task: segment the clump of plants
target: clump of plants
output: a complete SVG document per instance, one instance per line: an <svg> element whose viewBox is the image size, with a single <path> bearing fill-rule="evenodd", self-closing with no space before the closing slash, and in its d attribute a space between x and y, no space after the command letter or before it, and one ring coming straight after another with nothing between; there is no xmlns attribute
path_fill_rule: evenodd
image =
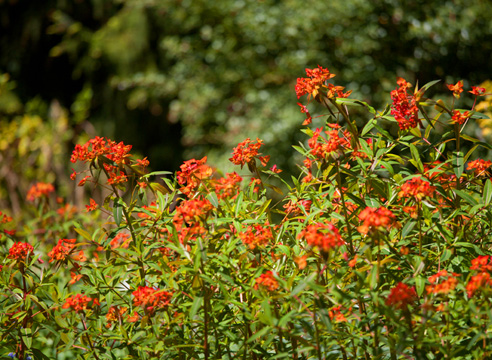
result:
<svg viewBox="0 0 492 360"><path fill-rule="evenodd" d="M101 187L108 195L102 204L90 199L86 209L106 219L102 225L91 231L86 214L67 219L69 207L59 215L71 223L40 239L26 228L19 235L9 226L10 216L1 215L3 257L0 274L0 346L4 355L21 359L234 359L486 359L492 355L492 313L489 306L492 293L492 210L492 185L488 171L492 163L476 156L479 147L491 150L492 146L466 134L467 124L484 116L472 109L459 109L452 103L426 98L425 93L435 82L415 88L401 77L391 95L392 103L380 112L331 82L334 75L321 67L306 70L306 77L297 79L296 92L298 99L307 97L307 103L300 103L306 142L293 147L304 157L298 178L284 179L274 160L262 152L263 141L247 139L234 148L230 160L249 175L224 174L207 163L207 158L187 160L171 180L166 172L147 172L148 160L132 157L131 146L98 137L75 147L70 161L85 164L85 170L71 175L80 186ZM47 196L55 189L39 183L28 195L42 216L53 219ZM456 100L463 95L463 82L447 86ZM312 117L308 106L315 102L324 106L326 113ZM357 116L366 111L369 118L361 127L351 113L355 107ZM487 94L481 87L472 87L467 96L479 97ZM386 129L390 123L399 124L397 135ZM272 184L274 179L283 182L285 191ZM48 233L56 221L42 223Z"/></svg>

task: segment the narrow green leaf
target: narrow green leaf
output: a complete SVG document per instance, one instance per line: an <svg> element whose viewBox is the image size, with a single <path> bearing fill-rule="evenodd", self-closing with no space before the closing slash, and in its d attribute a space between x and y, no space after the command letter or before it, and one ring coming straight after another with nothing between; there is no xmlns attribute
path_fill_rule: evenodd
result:
<svg viewBox="0 0 492 360"><path fill-rule="evenodd" d="M206 197L215 208L217 208L219 204L217 196L215 192L210 192Z"/></svg>
<svg viewBox="0 0 492 360"><path fill-rule="evenodd" d="M203 297L195 296L195 298L192 305L190 309L189 316L191 320L193 320L198 310L199 310L203 303L204 298Z"/></svg>
<svg viewBox="0 0 492 360"><path fill-rule="evenodd" d="M490 179L486 179L483 191L483 202L485 205L489 205L491 201L492 197L492 180Z"/></svg>
<svg viewBox="0 0 492 360"><path fill-rule="evenodd" d="M268 333L271 329L271 326L267 326L262 329L258 331L250 337L247 341L247 343L249 343L253 342L257 339L263 336Z"/></svg>
<svg viewBox="0 0 492 360"><path fill-rule="evenodd" d="M118 197L118 201L114 201L113 214L116 226L120 226L121 222L122 222L123 206L119 201L119 199Z"/></svg>
<svg viewBox="0 0 492 360"><path fill-rule="evenodd" d="M375 121L373 118L372 120L368 120L370 121L364 126L360 135L362 138L365 135L374 128L374 125Z"/></svg>
<svg viewBox="0 0 492 360"><path fill-rule="evenodd" d="M453 158L452 165L453 163L454 172L457 178L460 178L464 171L464 163L463 152L459 151L461 152L453 152Z"/></svg>
<svg viewBox="0 0 492 360"><path fill-rule="evenodd" d="M460 190L454 189L453 188L453 192L457 195L463 199L469 204L474 205L472 206L479 204L477 203L479 202L466 192Z"/></svg>
<svg viewBox="0 0 492 360"><path fill-rule="evenodd" d="M425 278L421 276L417 276L415 279L416 289L418 295L421 296L424 290L425 286Z"/></svg>

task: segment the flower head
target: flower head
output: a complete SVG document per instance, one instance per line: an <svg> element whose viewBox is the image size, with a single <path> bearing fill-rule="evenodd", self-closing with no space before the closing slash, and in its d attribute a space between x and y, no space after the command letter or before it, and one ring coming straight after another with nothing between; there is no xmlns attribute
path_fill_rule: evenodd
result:
<svg viewBox="0 0 492 360"><path fill-rule="evenodd" d="M92 305L100 305L99 301L95 298L91 298L87 296L81 294L77 294L68 298L67 298L63 306L61 307L64 309L69 309L79 312L86 311L92 301Z"/></svg>
<svg viewBox="0 0 492 360"><path fill-rule="evenodd" d="M278 289L279 285L277 280L276 280L272 271L267 271L267 272L263 274L255 280L256 284L255 285L255 289L258 289L259 287L260 286L266 289L271 292L272 292Z"/></svg>
<svg viewBox="0 0 492 360"><path fill-rule="evenodd" d="M55 190L53 185L48 183L39 182L35 184L29 189L29 190L27 194L27 200L31 202L33 202L37 199L43 197L48 197L50 193L54 192L54 190Z"/></svg>
<svg viewBox="0 0 492 360"><path fill-rule="evenodd" d="M396 81L399 87L391 92L391 98L393 102L391 113L397 121L401 130L404 130L417 127L419 123L418 113L417 100L415 95L409 95L406 90L412 86L404 78L400 78Z"/></svg>
<svg viewBox="0 0 492 360"><path fill-rule="evenodd" d="M49 262L58 261L64 261L66 258L68 256L75 246L76 239L60 239L57 245L47 254L50 258Z"/></svg>
<svg viewBox="0 0 492 360"><path fill-rule="evenodd" d="M433 197L436 188L433 186L431 186L429 182L423 180L419 177L414 177L414 178L405 182L401 187L401 189L398 195L400 197L412 197L416 200L419 201L426 197Z"/></svg>
<svg viewBox="0 0 492 360"><path fill-rule="evenodd" d="M232 158L229 159L233 164L241 166L241 169L245 164L249 164L253 162L255 158L259 156L259 150L263 143L263 141L257 138L255 143L252 142L250 138L248 138L242 142L238 144L238 146L233 149Z"/></svg>
<svg viewBox="0 0 492 360"><path fill-rule="evenodd" d="M417 299L417 295L414 287L410 287L400 281L397 285L390 290L390 293L385 301L386 305L391 306L397 309L406 309L408 305L415 301Z"/></svg>
<svg viewBox="0 0 492 360"><path fill-rule="evenodd" d="M486 161L482 159L476 159L478 160L470 161L467 166L467 170L475 170L475 175L478 176L484 175L487 169L492 166L492 161L488 160L489 161Z"/></svg>
<svg viewBox="0 0 492 360"><path fill-rule="evenodd" d="M358 231L364 234L366 234L372 231L378 231L386 229L394 225L395 221L395 215L389 210L383 207L378 208L366 207L359 215L359 219L362 223L362 225L358 227Z"/></svg>
<svg viewBox="0 0 492 360"><path fill-rule="evenodd" d="M134 297L134 301L133 299L134 306L139 306L143 308L145 312L150 314L154 312L156 308L163 308L168 306L172 297L172 293L158 289L151 288L146 286L139 286L132 294Z"/></svg>
<svg viewBox="0 0 492 360"><path fill-rule="evenodd" d="M7 257L14 260L19 261L24 261L27 257L27 256L33 252L33 248L30 244L26 243L18 242L13 244L9 250L9 254Z"/></svg>
<svg viewBox="0 0 492 360"><path fill-rule="evenodd" d="M323 252L328 252L332 249L339 247L345 244L341 237L337 228L333 224L329 223L320 223L311 224L306 227L298 236L299 239L304 238L308 245L312 247L317 247Z"/></svg>
<svg viewBox="0 0 492 360"><path fill-rule="evenodd" d="M462 113L458 110L454 110L453 112L452 121L453 123L461 125L468 119L471 115L470 111L466 111L463 113Z"/></svg>
<svg viewBox="0 0 492 360"><path fill-rule="evenodd" d="M453 96L457 98L459 98L461 93L463 92L463 81L461 80L454 84L447 84L448 89L453 92Z"/></svg>
<svg viewBox="0 0 492 360"><path fill-rule="evenodd" d="M248 247L252 250L259 246L264 246L270 243L273 239L273 235L270 228L267 222L267 226L263 226L259 224L251 226L251 225L247 227L246 231L239 233L239 236L244 244L250 246Z"/></svg>

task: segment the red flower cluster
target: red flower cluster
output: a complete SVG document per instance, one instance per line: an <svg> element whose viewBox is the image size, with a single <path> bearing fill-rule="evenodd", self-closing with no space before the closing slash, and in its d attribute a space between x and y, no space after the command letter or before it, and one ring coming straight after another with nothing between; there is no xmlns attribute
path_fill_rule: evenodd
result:
<svg viewBox="0 0 492 360"><path fill-rule="evenodd" d="M297 83L295 87L296 94L298 99L302 96L306 94L312 95L313 97L317 96L321 87L323 86L324 82L336 76L335 74L331 74L328 69L325 69L318 65L318 68L310 69L306 69L306 73L309 78L298 78Z"/></svg>
<svg viewBox="0 0 492 360"><path fill-rule="evenodd" d="M405 182L402 186L398 196L403 197L413 197L417 201L421 200L425 197L433 197L436 188L433 186L431 186L429 182L422 180L419 176Z"/></svg>
<svg viewBox="0 0 492 360"><path fill-rule="evenodd" d="M313 247L317 247L323 252L328 252L332 249L344 245L345 243L342 239L337 228L333 224L329 223L323 223L319 223L313 224L308 225L298 236L298 240L304 238L309 246Z"/></svg>
<svg viewBox="0 0 492 360"><path fill-rule="evenodd" d="M245 164L251 164L257 156L263 166L266 166L269 160L270 156L259 156L259 150L263 143L263 141L257 138L255 143L251 142L250 138L248 138L240 143L233 149L232 158L228 159L234 164L237 165L241 165L241 169Z"/></svg>
<svg viewBox="0 0 492 360"><path fill-rule="evenodd" d="M304 214L302 208L301 210L301 206L303 207L306 213L309 213L312 204L311 200L302 199L297 201L289 200L289 202L282 207L285 209L286 216L292 215L295 216L303 215Z"/></svg>
<svg viewBox="0 0 492 360"><path fill-rule="evenodd" d="M184 162L180 167L181 171L177 171L177 180L180 185L184 185L181 189L180 188L181 192L189 197L192 197L198 189L200 185L206 179L211 178L213 171L210 166L206 165L207 157L203 157L201 160L192 159Z"/></svg>
<svg viewBox="0 0 492 360"><path fill-rule="evenodd" d="M255 288L256 289L258 289L260 285L261 286L265 288L269 291L272 292L278 289L279 285L277 280L276 280L272 271L267 271L267 272L263 274L254 281L256 281Z"/></svg>
<svg viewBox="0 0 492 360"><path fill-rule="evenodd" d="M68 256L75 246L76 239L60 239L57 245L47 254L50 258L49 262L58 261L64 261L66 258Z"/></svg>
<svg viewBox="0 0 492 360"><path fill-rule="evenodd" d="M217 195L218 199L230 198L234 199L237 195L239 190L239 185L242 179L236 172L226 174L226 177L221 178L213 182L214 188Z"/></svg>
<svg viewBox="0 0 492 360"><path fill-rule="evenodd" d="M128 180L124 171L122 171L124 165L130 165L129 157L133 156L129 153L132 147L131 145L126 145L122 142L118 143L107 138L95 137L95 138L82 145L78 144L76 145L71 157L71 162L74 163L78 161L87 162L91 162L95 161L99 158L105 157L103 166L109 176L108 183L113 185L125 182ZM141 166L148 166L148 162L146 159L137 161L137 164ZM70 177L74 180L77 174L75 171ZM82 180L83 184L87 179L87 177Z"/></svg>
<svg viewBox="0 0 492 360"><path fill-rule="evenodd" d="M273 235L269 227L267 222L266 226L268 227L264 227L260 224L252 226L248 226L245 232L240 232L239 236L243 243L248 246L252 250L259 246L265 246L273 240Z"/></svg>
<svg viewBox="0 0 492 360"><path fill-rule="evenodd" d="M175 227L179 233L179 241L184 244L188 240L193 239L194 236L206 233L205 229L201 224L206 218L208 214L213 208L212 204L207 199L193 199L182 201L180 205L176 209L173 220Z"/></svg>
<svg viewBox="0 0 492 360"><path fill-rule="evenodd" d="M29 189L26 197L28 201L33 202L37 199L42 197L44 196L48 197L50 193L54 192L54 187L52 184L39 182L35 184Z"/></svg>
<svg viewBox="0 0 492 360"><path fill-rule="evenodd" d="M445 270L442 270L437 273L429 277L428 279L431 285L426 286L426 290L428 294L446 294L455 289L458 283L457 276L458 278L459 274L453 273L449 273ZM445 280L438 284L437 283L440 279L444 279Z"/></svg>
<svg viewBox="0 0 492 360"><path fill-rule="evenodd" d="M169 305L172 296L172 292L169 292L158 289L154 289L146 286L139 286L137 290L131 293L134 297L134 306L141 306L146 313L152 314L156 308L163 308Z"/></svg>
<svg viewBox="0 0 492 360"><path fill-rule="evenodd" d="M485 95L486 89L482 87L472 86L472 90L468 92L474 95L479 96Z"/></svg>
<svg viewBox="0 0 492 360"><path fill-rule="evenodd" d="M463 113L462 114L459 110L455 110L453 111L452 122L461 125L468 119L471 115L470 111L466 111Z"/></svg>
<svg viewBox="0 0 492 360"><path fill-rule="evenodd" d="M12 221L13 219L12 217L8 216L0 211L0 216L1 216L0 220L0 224L4 224Z"/></svg>
<svg viewBox="0 0 492 360"><path fill-rule="evenodd" d="M485 171L491 166L492 166L492 161L488 160L489 161L486 161L482 159L476 159L478 160L470 161L467 166L467 170L470 170L475 169L475 175L477 176L484 175Z"/></svg>
<svg viewBox="0 0 492 360"><path fill-rule="evenodd" d="M410 287L400 281L396 286L391 289L387 299L385 300L386 305L395 307L397 309L406 309L408 305L415 301L417 299L417 295L414 287Z"/></svg>
<svg viewBox="0 0 492 360"><path fill-rule="evenodd" d="M395 219L395 215L389 210L383 207L377 208L366 207L359 215L359 219L363 224L358 227L358 231L366 235L370 231L377 231L381 230L386 229L394 225Z"/></svg>
<svg viewBox="0 0 492 360"><path fill-rule="evenodd" d="M100 305L99 300L96 298L91 298L87 296L79 294L77 294L68 298L67 298L62 308L66 309L70 308L78 312L83 311L87 309L90 302L92 302L92 305Z"/></svg>
<svg viewBox="0 0 492 360"><path fill-rule="evenodd" d="M120 232L110 241L110 245L112 249L120 248L124 248L125 249L129 247L129 243L131 242L131 235L127 233L121 232Z"/></svg>
<svg viewBox="0 0 492 360"><path fill-rule="evenodd" d="M472 261L472 266L469 268L472 270L477 270L479 273L471 277L466 287L468 297L470 298L476 294L476 293L488 285L488 287L492 286L492 280L490 274L492 270L492 257L487 255L485 256L480 256L473 260Z"/></svg>
<svg viewBox="0 0 492 360"><path fill-rule="evenodd" d="M7 258L19 261L24 261L28 255L28 254L32 254L33 250L33 248L30 244L26 243L18 242L13 244L9 250L9 254Z"/></svg>
<svg viewBox="0 0 492 360"><path fill-rule="evenodd" d="M108 311L106 315L106 319L108 323L106 324L106 328L110 328L113 324L115 322L117 322L121 324L123 320L123 314L127 312L128 309L125 307L111 306Z"/></svg>
<svg viewBox="0 0 492 360"><path fill-rule="evenodd" d="M463 81L461 80L454 84L447 84L448 89L453 92L453 96L454 96L457 98L459 98L461 93L463 92Z"/></svg>
<svg viewBox="0 0 492 360"><path fill-rule="evenodd" d="M308 145L311 149L310 153L315 156L317 160L327 160L329 156L334 154L342 152L346 149L350 149L350 132L344 131L341 135L337 128L324 132L328 135L327 138L320 136L322 129L317 127L312 137L308 141ZM333 126L337 124L328 124L328 126L332 125Z"/></svg>
<svg viewBox="0 0 492 360"><path fill-rule="evenodd" d="M391 98L393 102L391 113L397 121L401 130L404 130L417 127L419 123L417 101L415 95L409 95L406 90L412 85L402 78L398 78L397 83L399 87L391 92Z"/></svg>
<svg viewBox="0 0 492 360"><path fill-rule="evenodd" d="M336 322L347 322L347 320L345 316L342 312L343 307L341 306L343 305L339 305L335 307L334 307L330 310L329 310L328 314L330 318L330 320L334 320ZM351 309L349 309L348 311L350 314Z"/></svg>

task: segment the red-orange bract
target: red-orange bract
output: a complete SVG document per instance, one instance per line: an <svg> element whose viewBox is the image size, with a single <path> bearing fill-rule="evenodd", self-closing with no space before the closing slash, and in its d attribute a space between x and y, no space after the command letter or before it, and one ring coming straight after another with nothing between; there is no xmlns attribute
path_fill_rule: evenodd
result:
<svg viewBox="0 0 492 360"><path fill-rule="evenodd" d="M100 304L97 298L91 298L87 296L81 294L77 294L68 298L67 298L63 306L62 307L63 309L67 309L69 308L75 311L79 312L87 310L88 307L90 302L92 302L92 305L100 305Z"/></svg>
<svg viewBox="0 0 492 360"><path fill-rule="evenodd" d="M406 90L412 86L404 78L400 78L396 81L399 87L391 92L391 98L393 102L391 113L397 121L401 130L405 130L417 127L419 123L417 101L415 95L409 95Z"/></svg>
<svg viewBox="0 0 492 360"><path fill-rule="evenodd" d="M18 242L13 244L9 250L9 253L8 258L14 260L21 261L25 260L28 255L28 254L32 254L33 250L33 248L30 244L21 242Z"/></svg>
<svg viewBox="0 0 492 360"><path fill-rule="evenodd" d="M278 281L276 280L272 271L267 271L267 272L261 275L260 277L256 278L255 283L256 281L255 288L258 290L259 286L263 287L269 291L271 292L277 290L279 286Z"/></svg>
<svg viewBox="0 0 492 360"><path fill-rule="evenodd" d="M76 239L60 239L55 247L47 254L50 258L49 262L58 261L64 261L69 254L75 246Z"/></svg>
<svg viewBox="0 0 492 360"><path fill-rule="evenodd" d="M417 299L417 295L414 287L410 287L400 281L397 285L390 290L390 293L385 301L386 305L395 307L397 309L405 309L413 302Z"/></svg>
<svg viewBox="0 0 492 360"><path fill-rule="evenodd" d="M340 235L337 228L333 224L329 223L320 223L311 224L306 227L298 236L299 240L300 239L304 238L309 246L314 247L318 247L320 251L327 252L334 248L339 247L345 244Z"/></svg>
<svg viewBox="0 0 492 360"><path fill-rule="evenodd" d="M48 183L39 182L35 184L29 189L29 190L27 194L27 200L31 202L35 201L35 200L44 196L46 197L55 190L53 185Z"/></svg>
<svg viewBox="0 0 492 360"><path fill-rule="evenodd" d="M425 197L432 197L435 192L435 187L430 185L430 183L421 179L420 177L416 177L412 179L405 182L402 186L398 196L403 197L413 197L417 201L421 200Z"/></svg>
<svg viewBox="0 0 492 360"><path fill-rule="evenodd" d="M146 286L139 286L132 294L134 297L134 301L133 299L134 306L139 306L143 308L145 312L152 314L156 308L163 308L169 305L172 297L172 293L158 289L151 288Z"/></svg>
<svg viewBox="0 0 492 360"><path fill-rule="evenodd" d="M358 227L358 231L364 234L368 233L371 231L377 231L387 229L393 225L395 221L395 217L393 213L389 210L383 207L377 208L366 207L359 215L359 219L362 223L362 225Z"/></svg>

